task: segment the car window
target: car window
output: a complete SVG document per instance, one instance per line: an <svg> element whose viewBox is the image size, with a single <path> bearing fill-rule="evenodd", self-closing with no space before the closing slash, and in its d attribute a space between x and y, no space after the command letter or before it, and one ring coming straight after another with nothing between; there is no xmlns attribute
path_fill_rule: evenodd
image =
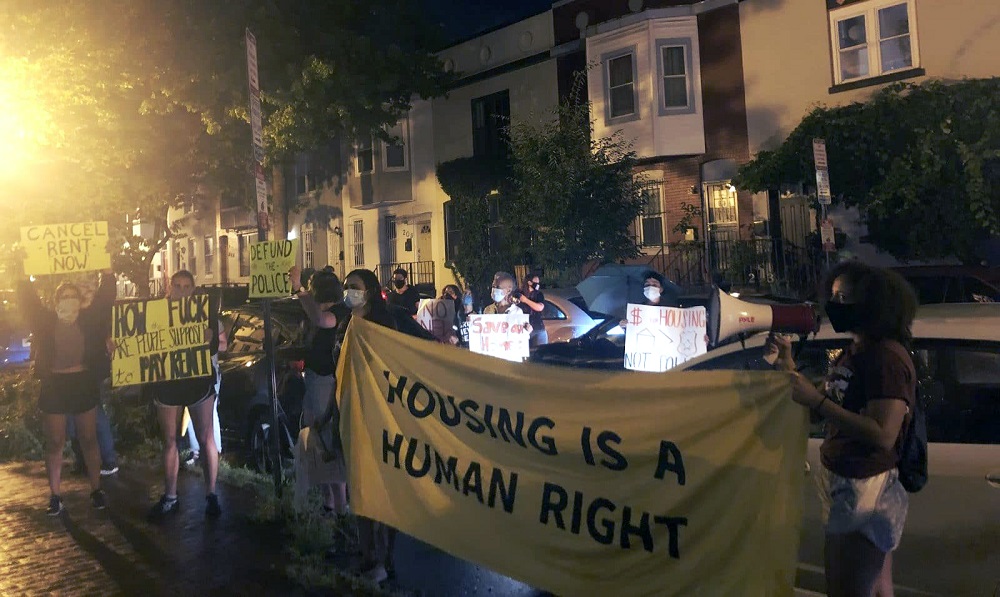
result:
<svg viewBox="0 0 1000 597"><path fill-rule="evenodd" d="M566 314L554 304L547 300L543 300L544 308L542 312L542 320L563 320L567 319Z"/></svg>
<svg viewBox="0 0 1000 597"><path fill-rule="evenodd" d="M234 324L234 328L230 336L230 347L229 352L237 354L247 352L252 352L262 350L264 334L264 323L262 318L256 315L241 313Z"/></svg>
<svg viewBox="0 0 1000 597"><path fill-rule="evenodd" d="M963 279L966 302L994 302L1000 299L1000 291L991 287L982 281L976 278L966 276Z"/></svg>
<svg viewBox="0 0 1000 597"><path fill-rule="evenodd" d="M1000 445L1000 343L961 343L937 341L918 345L913 355L920 379L921 404L925 407L929 442Z"/></svg>

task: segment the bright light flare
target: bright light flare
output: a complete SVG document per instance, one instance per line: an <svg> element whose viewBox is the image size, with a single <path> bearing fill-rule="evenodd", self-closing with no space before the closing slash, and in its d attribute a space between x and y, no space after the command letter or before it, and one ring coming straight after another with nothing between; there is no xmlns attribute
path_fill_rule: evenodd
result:
<svg viewBox="0 0 1000 597"><path fill-rule="evenodd" d="M52 147L55 127L52 117L45 109L44 95L37 85L40 78L33 77L30 69L23 62L7 59L0 59L0 174L17 174L44 158L46 149Z"/></svg>

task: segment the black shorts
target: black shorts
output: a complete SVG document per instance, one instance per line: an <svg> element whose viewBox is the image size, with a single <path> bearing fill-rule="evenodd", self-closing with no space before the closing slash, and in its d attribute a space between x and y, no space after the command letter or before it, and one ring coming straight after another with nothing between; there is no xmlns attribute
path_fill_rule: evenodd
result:
<svg viewBox="0 0 1000 597"><path fill-rule="evenodd" d="M212 376L155 383L144 387L144 394L149 397L159 406L176 407L191 407L207 399L215 397L215 386L216 376Z"/></svg>
<svg viewBox="0 0 1000 597"><path fill-rule="evenodd" d="M39 409L46 414L53 414L74 415L86 412L96 407L100 400L100 380L90 371L69 373L52 373L41 380L39 399Z"/></svg>

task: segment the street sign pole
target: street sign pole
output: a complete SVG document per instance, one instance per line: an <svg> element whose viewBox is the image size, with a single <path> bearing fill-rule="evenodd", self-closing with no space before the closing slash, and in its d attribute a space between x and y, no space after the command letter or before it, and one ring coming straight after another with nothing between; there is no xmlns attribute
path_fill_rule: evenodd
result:
<svg viewBox="0 0 1000 597"><path fill-rule="evenodd" d="M258 241L267 240L269 225L269 209L267 199L267 193L262 164L264 156L262 144L262 115L259 86L256 38L248 28L245 35L250 104L250 113L258 222ZM263 304L265 362L268 373L268 392L271 405L270 447L275 495L280 498L282 491L282 476L280 406L278 401L276 380L272 317L271 312L271 299L265 298Z"/></svg>
<svg viewBox="0 0 1000 597"><path fill-rule="evenodd" d="M835 250L835 239L832 224L827 215L827 208L831 203L832 198L825 140L816 137L813 141L813 153L817 185L817 195L821 210L820 230L822 247L824 252L826 269L829 270L830 264L830 253Z"/></svg>

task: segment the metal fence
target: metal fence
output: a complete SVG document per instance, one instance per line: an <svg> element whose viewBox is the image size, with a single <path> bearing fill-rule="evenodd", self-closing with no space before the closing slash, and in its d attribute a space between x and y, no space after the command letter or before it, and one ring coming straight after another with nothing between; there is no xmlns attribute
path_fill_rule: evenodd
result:
<svg viewBox="0 0 1000 597"><path fill-rule="evenodd" d="M383 285L387 285L390 281L395 270L400 268L408 271L408 281L410 286L426 286L435 287L435 270L433 261L419 261L415 262L398 262L378 264L375 270L375 272L379 280Z"/></svg>

